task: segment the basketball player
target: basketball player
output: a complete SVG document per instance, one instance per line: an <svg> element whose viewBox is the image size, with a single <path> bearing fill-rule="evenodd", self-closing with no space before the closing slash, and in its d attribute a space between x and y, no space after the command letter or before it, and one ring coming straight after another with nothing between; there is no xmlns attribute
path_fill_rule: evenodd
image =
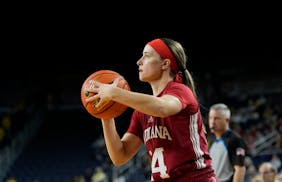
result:
<svg viewBox="0 0 282 182"><path fill-rule="evenodd" d="M230 109L226 105L222 103L218 103L211 106L209 112L209 125L211 132L215 135L216 139L213 141L211 141L211 145L209 150L212 158L212 164L215 170L215 172L220 182L243 182L244 180L246 168L244 163L246 152L246 145L244 140L237 134L230 129L229 126L231 115Z"/></svg>
<svg viewBox="0 0 282 182"><path fill-rule="evenodd" d="M102 119L103 132L107 149L110 157L115 165L123 165L133 157L144 143L151 160L151 181L176 182L214 182L218 181L213 169L211 158L208 152L208 147L198 101L197 99L193 80L186 66L187 57L184 49L180 43L167 38L159 38L151 41L146 44L143 50L143 55L137 62L139 74L139 79L143 82L147 82L152 88L152 95L129 91L117 87L117 80L111 84L94 83L96 87L87 91L98 93L85 101L90 102L99 98L100 100L97 107L105 102L112 100L128 106L134 109L129 128L121 139L116 130L114 119Z"/></svg>

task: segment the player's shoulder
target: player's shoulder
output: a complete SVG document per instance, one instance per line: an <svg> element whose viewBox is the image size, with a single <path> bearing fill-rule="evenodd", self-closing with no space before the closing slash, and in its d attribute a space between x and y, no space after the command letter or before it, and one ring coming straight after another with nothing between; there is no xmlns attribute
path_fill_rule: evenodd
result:
<svg viewBox="0 0 282 182"><path fill-rule="evenodd" d="M180 83L172 81L168 83L167 88L169 89L173 89L171 88L175 89L186 90L191 90L187 85Z"/></svg>
<svg viewBox="0 0 282 182"><path fill-rule="evenodd" d="M245 144L245 142L241 135L239 135L236 131L230 130L230 136L229 136L231 144L232 143L241 143Z"/></svg>

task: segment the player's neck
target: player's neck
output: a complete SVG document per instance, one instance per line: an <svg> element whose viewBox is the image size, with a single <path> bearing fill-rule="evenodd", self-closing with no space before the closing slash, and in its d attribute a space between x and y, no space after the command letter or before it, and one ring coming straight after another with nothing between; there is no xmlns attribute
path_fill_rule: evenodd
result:
<svg viewBox="0 0 282 182"><path fill-rule="evenodd" d="M152 87L154 97L155 96L156 96L160 94L167 85L170 82L174 80L171 78L162 77L161 79L157 80L153 81L155 82L150 82L151 87Z"/></svg>

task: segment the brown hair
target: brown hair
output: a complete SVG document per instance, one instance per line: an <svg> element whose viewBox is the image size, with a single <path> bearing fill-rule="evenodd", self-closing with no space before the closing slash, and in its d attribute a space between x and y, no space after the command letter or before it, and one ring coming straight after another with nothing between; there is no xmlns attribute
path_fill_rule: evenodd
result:
<svg viewBox="0 0 282 182"><path fill-rule="evenodd" d="M167 38L160 38L170 49L174 55L175 58L177 63L178 69L178 71L180 71L182 75L183 83L189 87L192 91L195 96L197 97L195 85L194 80L191 74L187 68L186 66L188 58L188 57L186 54L185 50L182 45L178 42L174 40Z"/></svg>

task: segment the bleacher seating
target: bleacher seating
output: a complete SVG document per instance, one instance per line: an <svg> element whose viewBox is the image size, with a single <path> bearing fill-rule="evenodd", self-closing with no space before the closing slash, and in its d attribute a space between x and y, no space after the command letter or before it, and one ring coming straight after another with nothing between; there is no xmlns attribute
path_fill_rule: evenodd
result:
<svg viewBox="0 0 282 182"><path fill-rule="evenodd" d="M71 179L79 175L84 175L87 168L94 168L98 163L94 159L91 147L91 144L99 134L99 130L97 130L98 122L89 120L91 119L86 117L89 115L84 115L82 110L53 111L48 114L46 120L43 124L38 133L23 151L12 166L8 173L7 177L12 176L16 178L18 182L25 182L33 180L38 180L41 182L63 182Z"/></svg>

